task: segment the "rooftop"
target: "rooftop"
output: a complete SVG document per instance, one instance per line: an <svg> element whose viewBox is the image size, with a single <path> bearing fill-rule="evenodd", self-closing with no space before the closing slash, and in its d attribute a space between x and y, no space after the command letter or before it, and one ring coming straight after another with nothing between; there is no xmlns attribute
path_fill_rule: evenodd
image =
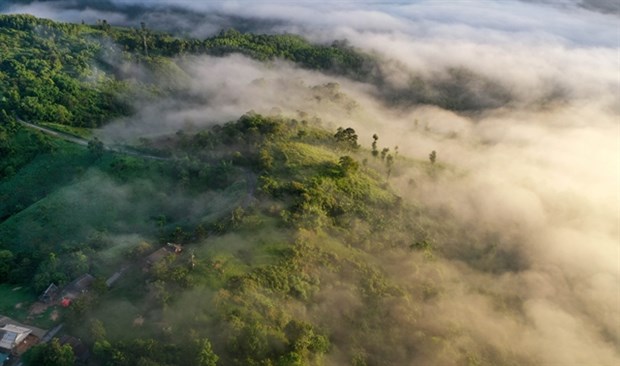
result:
<svg viewBox="0 0 620 366"><path fill-rule="evenodd" d="M28 328L20 327L12 324L8 324L1 328L0 329L0 349L11 350L25 339L32 331Z"/></svg>

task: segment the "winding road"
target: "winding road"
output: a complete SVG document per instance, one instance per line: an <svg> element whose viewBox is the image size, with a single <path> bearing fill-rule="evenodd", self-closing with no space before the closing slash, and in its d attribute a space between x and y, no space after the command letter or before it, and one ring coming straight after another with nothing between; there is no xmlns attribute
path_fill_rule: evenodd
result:
<svg viewBox="0 0 620 366"><path fill-rule="evenodd" d="M45 134L73 143L83 146L88 146L89 142L88 140L40 126L18 119L17 120L20 124L31 129L37 130ZM163 161L172 160L172 158L161 157L138 152L127 147L118 145L104 145L104 150L122 154L129 155L154 160L161 160Z"/></svg>

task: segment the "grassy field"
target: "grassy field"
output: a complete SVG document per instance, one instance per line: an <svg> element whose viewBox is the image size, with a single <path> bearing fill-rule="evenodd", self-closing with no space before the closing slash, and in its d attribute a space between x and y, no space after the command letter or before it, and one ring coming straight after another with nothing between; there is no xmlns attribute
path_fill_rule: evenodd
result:
<svg viewBox="0 0 620 366"><path fill-rule="evenodd" d="M13 318L20 321L24 321L27 317L30 305L36 300L36 295L30 288L23 286L17 286L6 284L0 284L0 314Z"/></svg>

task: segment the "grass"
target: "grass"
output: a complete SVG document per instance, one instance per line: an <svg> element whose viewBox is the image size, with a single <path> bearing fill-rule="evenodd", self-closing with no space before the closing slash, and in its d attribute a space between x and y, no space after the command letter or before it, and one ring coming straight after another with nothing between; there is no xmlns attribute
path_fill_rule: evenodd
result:
<svg viewBox="0 0 620 366"><path fill-rule="evenodd" d="M6 316L13 318L19 321L24 321L28 315L30 305L37 300L37 296L29 287L6 284L0 284L0 314Z"/></svg>
<svg viewBox="0 0 620 366"><path fill-rule="evenodd" d="M61 144L55 152L40 154L28 164L11 177L0 181L0 199L3 203L0 207L0 218L6 218L24 209L69 182L82 172L90 163L82 148L68 144Z"/></svg>
<svg viewBox="0 0 620 366"><path fill-rule="evenodd" d="M333 152L323 147L310 145L305 143L295 142L289 142L291 143L281 144L282 151L287 157L290 164L298 164L304 166L321 164L327 161L338 162L338 156Z"/></svg>

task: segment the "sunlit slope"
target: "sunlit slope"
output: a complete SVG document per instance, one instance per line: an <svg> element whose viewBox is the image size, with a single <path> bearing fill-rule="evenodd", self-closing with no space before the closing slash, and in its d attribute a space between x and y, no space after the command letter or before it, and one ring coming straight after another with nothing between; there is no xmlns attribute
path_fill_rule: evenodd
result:
<svg viewBox="0 0 620 366"><path fill-rule="evenodd" d="M342 353L355 353L358 361L392 357L381 345L380 337L398 337L384 326L387 303L397 302L406 308L412 305L400 284L383 272L380 258L394 250L417 255L410 247L415 241L415 214L388 187L385 174L361 163L371 152L307 122L249 114L234 123L168 142L180 154L186 151L185 184L192 190L199 190L206 178L199 173L212 163L213 156L230 158L231 167L241 169L250 181L246 198L225 217L214 224L200 223L209 233L206 238L180 239L187 243L185 252L161 262L146 274L134 273L100 299L103 305L94 307L87 316L104 321L110 317L109 309L125 308L118 321L107 324L107 340L100 356L105 359L120 351L130 360L165 358L173 365L172 356L146 353L134 339L147 336L166 343L169 351L181 358L190 356L192 352L183 352L197 339L208 338L224 364L322 364ZM142 326L128 331L122 324L133 322L139 313ZM337 306L341 300L356 303ZM146 280L149 286L136 286ZM131 298L126 295L133 288Z"/></svg>

